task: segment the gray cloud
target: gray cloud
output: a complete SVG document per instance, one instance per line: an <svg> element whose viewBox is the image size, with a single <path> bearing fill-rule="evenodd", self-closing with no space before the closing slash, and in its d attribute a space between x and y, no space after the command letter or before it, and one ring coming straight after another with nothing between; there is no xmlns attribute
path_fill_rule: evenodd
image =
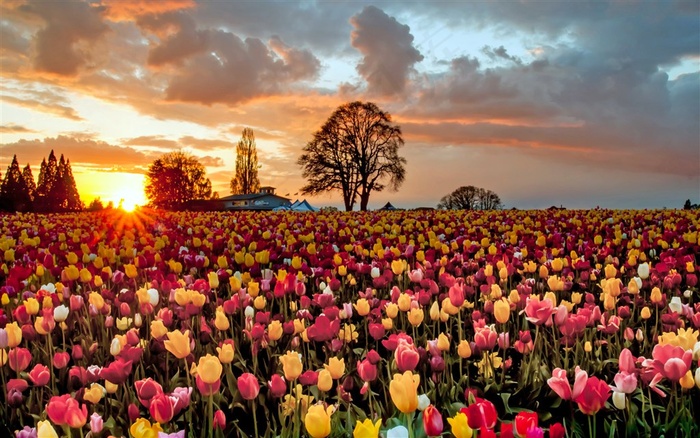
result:
<svg viewBox="0 0 700 438"><path fill-rule="evenodd" d="M371 94L388 95L400 94L404 91L409 75L413 70L413 65L423 60L423 56L413 45L413 37L408 26L400 23L394 18L374 6L368 6L349 20L354 28L351 37L351 43L364 57L356 69L368 84L368 90Z"/></svg>
<svg viewBox="0 0 700 438"><path fill-rule="evenodd" d="M94 7L87 3L79 2L43 2L36 0L19 7L23 12L35 15L44 20L45 26L36 33L33 40L35 50L34 65L36 70L63 76L75 76L90 60L89 48L92 42L100 38L108 30L108 26L102 21L99 8Z"/></svg>

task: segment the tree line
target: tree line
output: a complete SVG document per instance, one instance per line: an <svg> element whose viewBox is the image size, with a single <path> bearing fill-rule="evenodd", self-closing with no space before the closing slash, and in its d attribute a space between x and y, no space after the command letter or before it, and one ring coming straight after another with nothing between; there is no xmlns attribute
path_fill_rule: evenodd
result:
<svg viewBox="0 0 700 438"><path fill-rule="evenodd" d="M373 103L356 101L339 106L306 144L297 162L306 181L300 192L305 195L318 195L329 192L340 192L345 208L349 212L358 204L361 211L367 210L371 194L388 189L396 192L405 180L407 160L398 153L404 143L401 128L392 122L391 115ZM30 165L21 170L15 156L5 175L0 192L0 209L12 211L60 212L81 210L85 208L79 197L69 161L62 154L58 161L52 149L48 159L42 160L38 182L35 186ZM193 155L180 151L165 153L151 163L146 174L144 192L150 207L172 210L187 209L194 200L210 200L218 197L206 175L206 169ZM253 129L245 128L236 148L235 174L230 181L230 192L234 195L257 193L260 188L258 156ZM463 186L442 198L437 207L443 209L500 209L502 205L499 196L490 190L471 186ZM89 205L88 210L102 209L98 198Z"/></svg>
<svg viewBox="0 0 700 438"><path fill-rule="evenodd" d="M43 158L40 168L38 183L35 182L31 168L28 163L21 171L16 154L15 155L5 174L0 187L0 210L6 211L37 212L45 213L79 211L84 209L84 205L80 198L72 171L70 160L65 158L61 153L59 160L52 149L47 159Z"/></svg>

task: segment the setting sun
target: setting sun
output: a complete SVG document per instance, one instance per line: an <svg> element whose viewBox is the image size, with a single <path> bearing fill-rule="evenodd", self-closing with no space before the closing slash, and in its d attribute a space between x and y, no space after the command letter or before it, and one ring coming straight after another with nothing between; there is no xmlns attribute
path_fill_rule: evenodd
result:
<svg viewBox="0 0 700 438"><path fill-rule="evenodd" d="M75 178L78 186L84 188L81 192L81 196L86 204L98 197L106 205L111 201L116 208L121 204L121 208L127 211L132 211L138 206L146 205L147 201L144 195L143 185L144 181L144 175L140 174L121 172L99 173L90 171L82 173L76 173Z"/></svg>

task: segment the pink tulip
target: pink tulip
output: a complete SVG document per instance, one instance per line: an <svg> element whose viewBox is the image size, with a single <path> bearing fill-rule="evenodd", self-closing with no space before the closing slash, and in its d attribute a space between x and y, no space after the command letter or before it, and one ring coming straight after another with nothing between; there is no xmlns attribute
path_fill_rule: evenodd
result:
<svg viewBox="0 0 700 438"><path fill-rule="evenodd" d="M541 324L551 325L552 321L551 317L554 312L553 303L548 299L538 300L534 300L528 297L526 302L525 311L527 320L537 325L543 325Z"/></svg>
<svg viewBox="0 0 700 438"><path fill-rule="evenodd" d="M572 396L571 386L570 385L566 375L566 370L558 368L555 368L552 373L552 377L547 380L549 386L561 399L566 400L570 400Z"/></svg>

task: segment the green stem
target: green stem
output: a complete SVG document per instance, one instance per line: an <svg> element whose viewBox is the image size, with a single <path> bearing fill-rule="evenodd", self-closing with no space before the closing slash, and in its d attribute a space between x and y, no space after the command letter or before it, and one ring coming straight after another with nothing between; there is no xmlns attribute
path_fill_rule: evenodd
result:
<svg viewBox="0 0 700 438"><path fill-rule="evenodd" d="M408 436L409 438L413 438L413 413L409 414L407 412L406 417L407 422Z"/></svg>
<svg viewBox="0 0 700 438"><path fill-rule="evenodd" d="M258 431L258 426L256 412L255 400L251 401L251 410L252 408L254 426L255 436L257 437L259 436Z"/></svg>

